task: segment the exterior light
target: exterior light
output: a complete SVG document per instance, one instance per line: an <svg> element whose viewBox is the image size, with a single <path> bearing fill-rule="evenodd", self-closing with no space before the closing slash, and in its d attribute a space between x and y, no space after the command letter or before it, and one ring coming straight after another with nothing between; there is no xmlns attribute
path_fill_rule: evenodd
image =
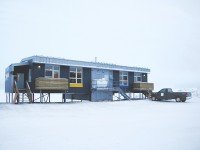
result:
<svg viewBox="0 0 200 150"><path fill-rule="evenodd" d="M42 67L40 65L36 68L40 69Z"/></svg>

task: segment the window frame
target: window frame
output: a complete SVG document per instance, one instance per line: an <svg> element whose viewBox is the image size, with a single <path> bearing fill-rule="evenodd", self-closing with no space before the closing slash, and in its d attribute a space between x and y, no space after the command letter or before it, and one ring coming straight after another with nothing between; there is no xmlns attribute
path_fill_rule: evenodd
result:
<svg viewBox="0 0 200 150"><path fill-rule="evenodd" d="M70 83L75 84L82 84L83 82L83 68L81 67L70 67L69 72L69 77ZM75 73L75 77L71 77L71 73ZM71 80L75 80L75 82L71 82ZM79 75L82 77L78 77L78 73ZM78 82L79 79L81 82Z"/></svg>
<svg viewBox="0 0 200 150"><path fill-rule="evenodd" d="M54 74L55 75L55 73L58 73L58 77L57 78L60 78L60 66L58 65L45 64L45 76L46 78L55 78ZM49 76L46 74L46 71L48 71L52 73L51 76L50 75ZM57 69L56 67L58 67ZM56 69L55 68L56 68Z"/></svg>
<svg viewBox="0 0 200 150"><path fill-rule="evenodd" d="M128 72L126 71L120 71L119 76L119 85L122 86L129 86L128 77ZM126 79L124 79L125 76Z"/></svg>
<svg viewBox="0 0 200 150"><path fill-rule="evenodd" d="M142 73L140 72L134 72L134 81L135 83L139 83L142 82ZM140 78L140 80L137 79Z"/></svg>
<svg viewBox="0 0 200 150"><path fill-rule="evenodd" d="M163 93L167 92L166 91L166 89L162 89L158 92Z"/></svg>

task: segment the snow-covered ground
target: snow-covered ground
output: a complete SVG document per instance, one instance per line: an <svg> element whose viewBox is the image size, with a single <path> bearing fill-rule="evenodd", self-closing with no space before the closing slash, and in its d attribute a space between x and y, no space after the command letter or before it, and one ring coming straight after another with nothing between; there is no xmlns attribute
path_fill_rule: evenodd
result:
<svg viewBox="0 0 200 150"><path fill-rule="evenodd" d="M22 104L18 105L8 104L0 104L0 150L56 150L135 150L200 150L200 98L194 97L184 103L177 103L174 101L170 101L156 102L148 100L127 101L107 102L90 102L86 101L74 103L60 104Z"/></svg>

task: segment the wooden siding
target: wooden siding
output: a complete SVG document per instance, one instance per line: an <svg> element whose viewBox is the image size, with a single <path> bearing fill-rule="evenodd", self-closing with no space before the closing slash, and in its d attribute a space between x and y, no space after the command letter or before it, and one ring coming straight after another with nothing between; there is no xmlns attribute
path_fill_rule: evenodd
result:
<svg viewBox="0 0 200 150"><path fill-rule="evenodd" d="M154 90L154 84L152 83L144 83L140 82L142 83L133 83L133 90L146 90L150 91Z"/></svg>
<svg viewBox="0 0 200 150"><path fill-rule="evenodd" d="M52 78L38 77L40 78L36 78L35 82L35 86L36 90L68 90L68 80L64 78Z"/></svg>

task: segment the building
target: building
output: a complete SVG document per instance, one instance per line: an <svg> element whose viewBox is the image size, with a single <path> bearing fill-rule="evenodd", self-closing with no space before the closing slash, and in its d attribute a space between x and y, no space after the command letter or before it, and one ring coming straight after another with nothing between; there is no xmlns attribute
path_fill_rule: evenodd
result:
<svg viewBox="0 0 200 150"><path fill-rule="evenodd" d="M6 68L5 73L5 91L9 96L7 101L16 103L20 102L20 92L23 100L24 96L27 96L30 102L34 102L34 93L40 93L42 102L43 94L46 93L49 95L49 102L50 100L50 93L63 93L63 102L67 99L71 98L76 99L96 101L111 100L113 99L113 94L118 93L122 95L126 99L132 99L125 93L138 93L140 92L147 96L149 92L153 90L153 84L148 82L148 74L150 73L150 69L137 67L132 67L96 62L91 62L71 60L60 58L49 57L39 56L33 56L22 59L20 63L16 63L12 64ZM10 98L10 94L12 97Z"/></svg>

